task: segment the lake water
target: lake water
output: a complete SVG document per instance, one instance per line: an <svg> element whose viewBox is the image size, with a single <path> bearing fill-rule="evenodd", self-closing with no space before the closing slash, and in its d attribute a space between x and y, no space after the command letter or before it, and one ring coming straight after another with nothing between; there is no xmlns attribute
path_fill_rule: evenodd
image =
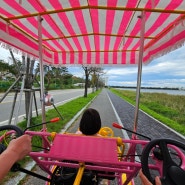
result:
<svg viewBox="0 0 185 185"><path fill-rule="evenodd" d="M163 93L175 95L184 95L185 97L185 90L174 90L160 89L141 89L141 92L158 93ZM118 89L127 90L131 90L136 91L136 89L132 88L120 88Z"/></svg>

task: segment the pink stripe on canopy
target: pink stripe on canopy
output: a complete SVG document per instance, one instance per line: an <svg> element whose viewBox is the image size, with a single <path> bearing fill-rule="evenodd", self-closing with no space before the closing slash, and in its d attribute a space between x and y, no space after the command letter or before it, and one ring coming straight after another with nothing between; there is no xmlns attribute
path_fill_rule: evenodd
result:
<svg viewBox="0 0 185 185"><path fill-rule="evenodd" d="M140 34L142 29L141 24L141 14L145 11L145 31L144 36L143 63L149 63L154 59L178 48L184 44L185 38L185 17L184 13L185 5L185 1L181 0L172 1L156 0L145 0L127 1L113 0L107 1L93 0L85 1L75 0L64 1L66 0L57 1L50 0L46 1L29 0L25 1L7 0L1 1L0 14L0 42L3 42L3 46L6 44L11 47L28 54L36 58L39 58L38 16L42 16L42 35L43 63L53 65L105 65L137 65L139 58L139 54L141 42Z"/></svg>

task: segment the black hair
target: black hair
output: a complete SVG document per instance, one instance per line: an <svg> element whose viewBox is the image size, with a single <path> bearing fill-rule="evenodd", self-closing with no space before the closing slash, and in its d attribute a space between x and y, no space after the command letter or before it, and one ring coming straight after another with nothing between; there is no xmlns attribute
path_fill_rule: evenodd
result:
<svg viewBox="0 0 185 185"><path fill-rule="evenodd" d="M101 119L99 114L98 111L92 108L89 108L85 110L82 116L80 123L79 128L82 133L82 134L87 135L92 135L97 134L101 127Z"/></svg>

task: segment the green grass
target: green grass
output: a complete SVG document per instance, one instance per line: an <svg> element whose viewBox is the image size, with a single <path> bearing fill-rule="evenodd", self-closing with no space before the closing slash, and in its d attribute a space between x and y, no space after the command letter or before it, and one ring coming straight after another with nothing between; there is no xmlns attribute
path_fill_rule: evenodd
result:
<svg viewBox="0 0 185 185"><path fill-rule="evenodd" d="M185 96L179 95L171 95L163 93L147 93L143 92L141 93L140 94L140 103L139 108L150 115L168 126L174 130L182 134L183 135L185 135ZM120 97L132 104L135 105L136 93L135 91L113 89L112 89L111 90L112 92L116 94Z"/></svg>
<svg viewBox="0 0 185 185"><path fill-rule="evenodd" d="M59 121L55 123L51 123L47 124L47 131L50 132L55 132L59 133L64 126L83 108L97 96L101 91L102 90L100 90L93 93L88 94L88 97L84 98L85 97L80 97L57 107L57 108L62 115L64 119ZM48 121L52 119L52 118L59 117L59 116L55 109L51 109L46 112L46 121ZM42 122L42 118L40 114L38 117L33 117L31 120L31 126L38 124L39 124ZM37 146L42 146L41 139L40 137L34 136L32 139L32 145ZM17 176L18 175L17 173L19 172L9 172L9 174L7 175L2 183L2 185L6 183L5 182L13 177ZM24 130L25 129L27 124L26 120L25 120L19 123L18 122L18 126ZM21 166L24 167L24 164L30 160L29 156L28 158L24 158L24 160L20 161ZM38 126L31 129L29 130L33 130L38 131L42 129L42 126ZM40 149L33 147L34 152L35 151L40 150Z"/></svg>

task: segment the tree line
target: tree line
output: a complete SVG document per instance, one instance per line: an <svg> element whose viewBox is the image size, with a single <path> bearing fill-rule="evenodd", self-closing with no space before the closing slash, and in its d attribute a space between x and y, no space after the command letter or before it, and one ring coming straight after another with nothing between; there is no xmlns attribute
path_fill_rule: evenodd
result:
<svg viewBox="0 0 185 185"><path fill-rule="evenodd" d="M87 97L87 89L92 86L93 91L95 91L104 86L105 84L103 77L105 73L103 68L83 65L81 67L84 73L84 78L77 77L70 73L69 72L67 67L60 67L62 66L57 67L46 65L43 66L44 72L44 80L45 88L47 91L53 89L58 89L75 88L77 83L77 87L80 88L78 87L84 88L84 97ZM12 51L10 49L10 52L12 59L13 64L10 64L0 59L0 91L4 91L11 86L11 85L18 77L25 75L25 83L24 87L27 89L31 89L33 87L40 87L40 67L38 62L33 59L31 59L28 57L22 56L22 61L15 59L15 58ZM21 81L22 77L21 77L19 83L16 84L15 88L19 88Z"/></svg>

